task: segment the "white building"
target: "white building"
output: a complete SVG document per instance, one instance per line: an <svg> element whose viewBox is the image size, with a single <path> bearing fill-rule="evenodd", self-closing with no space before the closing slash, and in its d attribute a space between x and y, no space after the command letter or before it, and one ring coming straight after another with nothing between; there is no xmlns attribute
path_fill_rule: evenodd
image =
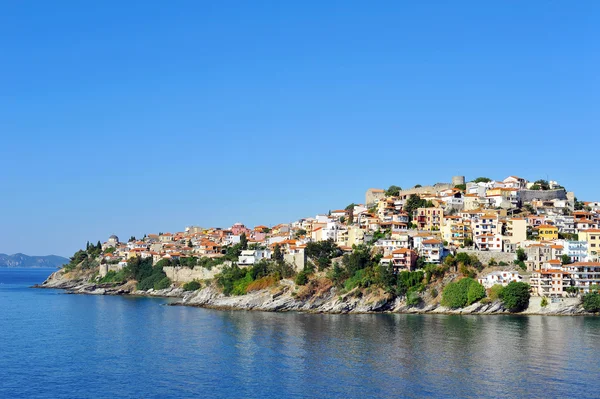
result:
<svg viewBox="0 0 600 399"><path fill-rule="evenodd" d="M243 250L238 258L238 266L251 266L253 265L261 260L267 260L271 258L272 254L271 249L258 249L254 250Z"/></svg>
<svg viewBox="0 0 600 399"><path fill-rule="evenodd" d="M522 281L522 278L517 271L496 271L490 273L483 277L478 279L478 282L482 285L487 289L497 284L505 286L514 281L518 282Z"/></svg>

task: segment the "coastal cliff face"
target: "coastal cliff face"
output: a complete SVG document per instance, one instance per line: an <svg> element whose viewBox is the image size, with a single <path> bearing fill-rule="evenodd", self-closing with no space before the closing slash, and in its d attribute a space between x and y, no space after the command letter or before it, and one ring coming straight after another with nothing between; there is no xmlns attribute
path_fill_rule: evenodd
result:
<svg viewBox="0 0 600 399"><path fill-rule="evenodd" d="M60 270L49 276L47 280L35 288L47 288L64 289L73 294L114 295L128 295L170 297L182 299L171 305L192 306L220 309L266 311L276 312L295 311L321 313L372 313L377 312L422 314L420 313L443 314L510 314L500 302L486 303L479 302L465 308L451 309L443 307L435 300L431 299L416 306L407 305L405 299L391 296L382 290L355 290L342 294L334 287L326 286L306 294L291 280L282 280L275 286L238 296L226 296L213 284L196 291L184 291L181 287L173 286L166 289L141 291L136 289L133 281L121 285L90 283L91 273L66 273ZM546 307L541 307L541 297L531 297L528 308L518 314L533 315L584 315L590 313L585 312L578 298L567 298L554 302L550 301Z"/></svg>

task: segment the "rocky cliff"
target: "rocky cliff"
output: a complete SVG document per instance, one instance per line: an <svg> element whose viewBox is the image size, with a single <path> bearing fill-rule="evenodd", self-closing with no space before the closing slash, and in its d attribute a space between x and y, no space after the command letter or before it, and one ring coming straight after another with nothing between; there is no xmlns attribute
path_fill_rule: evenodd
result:
<svg viewBox="0 0 600 399"><path fill-rule="evenodd" d="M61 270L49 276L47 280L35 288L49 288L64 289L73 294L154 296L182 298L170 305L191 306L220 309L270 311L297 311L319 313L363 313L386 312L390 313L474 314L511 314L499 302L487 303L477 303L461 309L451 309L441 306L435 298L430 298L417 306L408 306L403 298L395 297L380 289L362 290L357 289L343 294L330 285L316 286L310 293L290 280L282 280L275 286L239 296L226 296L213 284L196 291L184 291L181 287L173 286L167 289L142 291L136 290L134 281L119 285L111 283L101 284L90 282L91 272L66 273ZM541 298L532 296L528 308L519 314L534 315L582 315L589 314L584 311L578 298L567 298L549 303L546 307L541 307Z"/></svg>

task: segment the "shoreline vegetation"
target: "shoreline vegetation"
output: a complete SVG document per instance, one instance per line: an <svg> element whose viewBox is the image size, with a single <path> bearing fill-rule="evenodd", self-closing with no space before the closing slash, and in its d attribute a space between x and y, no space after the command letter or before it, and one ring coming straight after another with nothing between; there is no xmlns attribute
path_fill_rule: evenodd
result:
<svg viewBox="0 0 600 399"><path fill-rule="evenodd" d="M217 279L201 282L195 281L181 285L175 284L162 288L139 289L139 283L134 280L123 282L100 282L94 270L77 268L69 270L62 269L51 274L48 279L33 288L62 289L71 294L106 295L119 295L175 298L179 300L168 304L174 306L188 306L224 310L283 312L291 311L313 313L348 314L381 313L473 315L548 315L559 316L592 315L597 313L585 311L581 298L562 298L558 300L549 300L543 297L529 297L529 292L525 296L527 303L522 303L511 311L499 296L498 287L482 292L476 280L450 273L439 280L432 280L425 291L419 293L420 300L412 303L409 295L400 296L392 294L379 287L373 286L369 289L356 287L349 291L335 286L322 272L313 274L308 287L299 285L291 278L281 279L266 287L259 286L245 294L237 295L225 294ZM413 272L412 282L408 281L408 285L422 283L426 277ZM449 295L444 296L440 287L444 284ZM466 297L465 306L454 306L463 304L463 292ZM444 306L444 299L454 301ZM438 289L441 293L433 297Z"/></svg>

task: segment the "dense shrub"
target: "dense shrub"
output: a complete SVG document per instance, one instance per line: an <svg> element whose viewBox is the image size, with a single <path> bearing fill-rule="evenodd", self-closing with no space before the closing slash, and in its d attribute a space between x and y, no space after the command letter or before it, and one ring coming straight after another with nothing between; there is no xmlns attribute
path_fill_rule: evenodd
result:
<svg viewBox="0 0 600 399"><path fill-rule="evenodd" d="M125 274L123 270L116 272L110 269L104 277L99 280L100 283L121 283L126 281L126 279Z"/></svg>
<svg viewBox="0 0 600 399"><path fill-rule="evenodd" d="M600 312L600 294L597 292L591 292L589 293L584 295L583 298L583 308L587 311L597 313L595 312Z"/></svg>
<svg viewBox="0 0 600 399"><path fill-rule="evenodd" d="M421 271L410 272L408 271L403 271L397 274L397 284L396 293L401 296L406 295L412 287L418 287L418 291L422 291L423 285L424 273Z"/></svg>
<svg viewBox="0 0 600 399"><path fill-rule="evenodd" d="M509 310L513 312L517 312L525 309L528 307L530 296L530 287L528 284L521 282L515 282L513 281L503 288L501 298L505 307Z"/></svg>
<svg viewBox="0 0 600 399"><path fill-rule="evenodd" d="M233 288L231 292L233 295L243 295L247 293L247 289L250 283L252 283L253 279L250 271L248 271L245 276L244 278L234 281L233 286Z"/></svg>
<svg viewBox="0 0 600 399"><path fill-rule="evenodd" d="M153 274L143 279L139 282L138 281L137 288L139 290L144 290L154 289L156 284L157 284L167 276L162 273Z"/></svg>
<svg viewBox="0 0 600 399"><path fill-rule="evenodd" d="M157 290L166 289L170 287L171 285L171 281L168 277L164 277L164 278L154 284L154 289Z"/></svg>
<svg viewBox="0 0 600 399"><path fill-rule="evenodd" d="M500 299L502 294L503 286L499 284L494 284L488 291L488 296L491 301L495 301Z"/></svg>
<svg viewBox="0 0 600 399"><path fill-rule="evenodd" d="M475 282L469 284L467 295L467 305L473 304L474 303L482 299L486 296L486 292L484 287L480 284L473 280Z"/></svg>
<svg viewBox="0 0 600 399"><path fill-rule="evenodd" d="M303 271L300 271L296 277L295 282L298 285L305 285L308 281L308 274L306 271L302 270Z"/></svg>
<svg viewBox="0 0 600 399"><path fill-rule="evenodd" d="M195 291L201 288L201 283L195 280L183 284L183 287L184 291Z"/></svg>
<svg viewBox="0 0 600 399"><path fill-rule="evenodd" d="M475 280L467 277L455 282L449 283L444 289L442 295L442 305L451 308L460 308L472 304L485 297L485 289Z"/></svg>
<svg viewBox="0 0 600 399"><path fill-rule="evenodd" d="M420 304L422 300L420 295L419 295L418 291L414 290L410 290L407 294L407 297L406 301L407 305L411 306L415 306Z"/></svg>

